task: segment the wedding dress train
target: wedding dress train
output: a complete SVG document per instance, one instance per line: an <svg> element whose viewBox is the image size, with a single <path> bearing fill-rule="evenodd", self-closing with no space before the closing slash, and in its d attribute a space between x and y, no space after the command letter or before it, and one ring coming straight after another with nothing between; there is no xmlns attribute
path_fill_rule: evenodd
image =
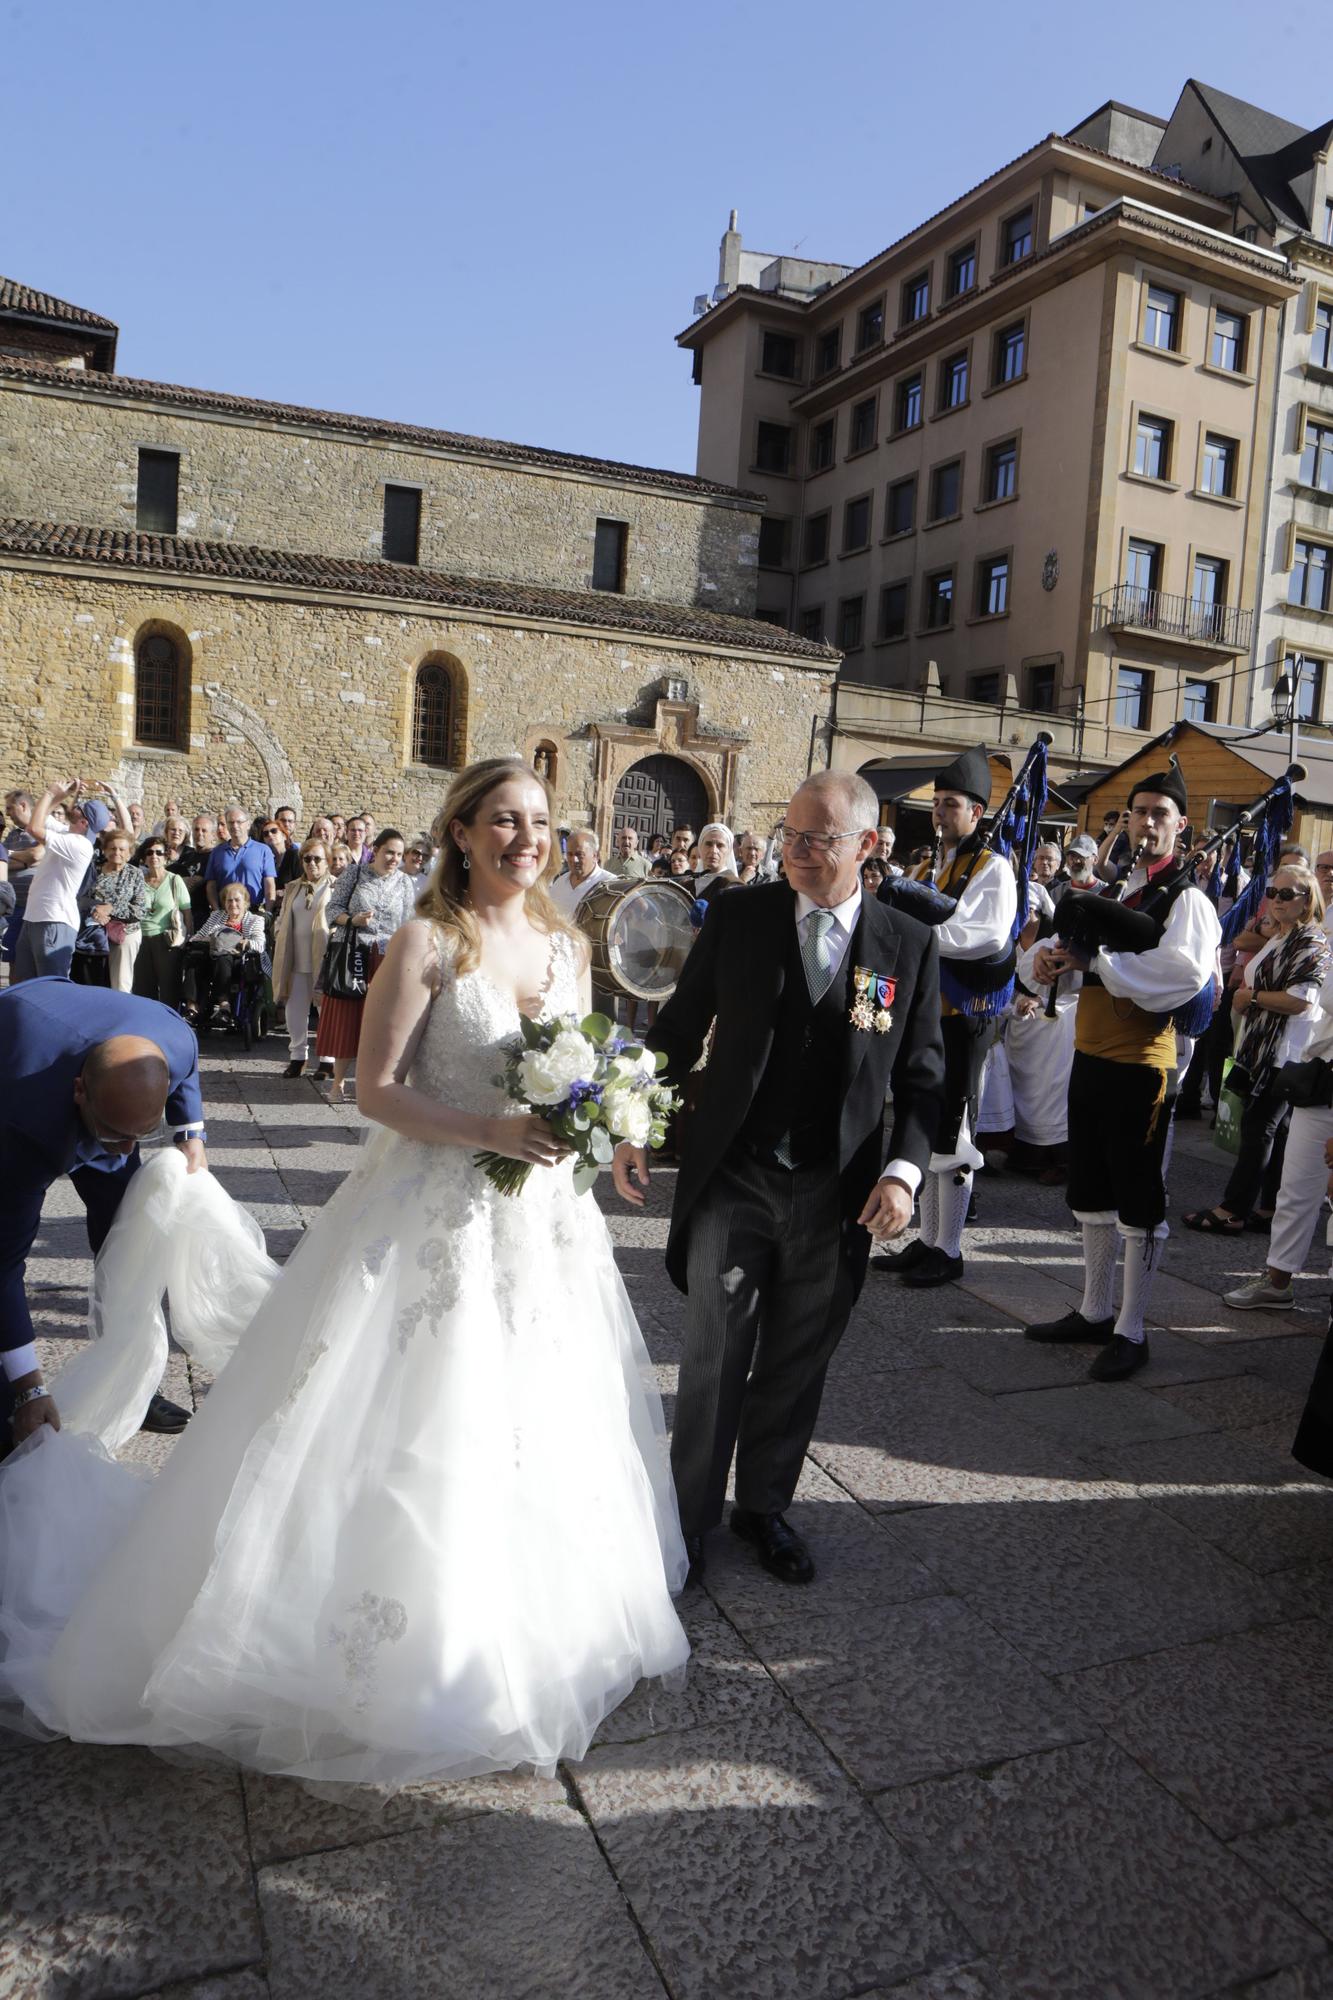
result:
<svg viewBox="0 0 1333 2000"><path fill-rule="evenodd" d="M86 1740L212 1750L264 1770L315 1780L398 1785L581 1757L601 1720L642 1677L676 1675L689 1649L671 1600L686 1575L658 1390L598 1209L571 1189L571 1168L536 1169L519 1197L497 1195L463 1149L412 1142L380 1129L251 1315L236 1351L157 1477L115 1464L85 1432L39 1433L0 1469L0 1712L21 1709L25 1726ZM455 978L447 963L410 1073L412 1085L458 1108L495 1115L516 1109L495 1083L517 1010L479 970ZM578 1011L573 950L553 939L549 1009ZM212 1274L214 1296L269 1283L239 1249ZM113 1231L123 1270L141 1269L133 1210Z"/></svg>

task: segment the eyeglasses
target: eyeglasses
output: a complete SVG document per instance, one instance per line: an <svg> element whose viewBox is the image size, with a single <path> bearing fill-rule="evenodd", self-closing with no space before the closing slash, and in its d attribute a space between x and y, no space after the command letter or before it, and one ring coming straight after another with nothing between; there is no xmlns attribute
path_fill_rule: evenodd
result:
<svg viewBox="0 0 1333 2000"><path fill-rule="evenodd" d="M860 830L829 835L807 833L794 829L783 823L777 829L778 836L785 847L802 847L813 853L832 854L840 843L860 837Z"/></svg>
<svg viewBox="0 0 1333 2000"><path fill-rule="evenodd" d="M159 846L154 846L143 850L145 858L151 858L155 856L165 857L165 849Z"/></svg>
<svg viewBox="0 0 1333 2000"><path fill-rule="evenodd" d="M323 865L326 857L321 854L310 854L302 857L302 862L303 866Z"/></svg>
<svg viewBox="0 0 1333 2000"><path fill-rule="evenodd" d="M1303 888L1281 888L1268 891L1270 901L1291 901L1304 900L1308 895L1308 891Z"/></svg>

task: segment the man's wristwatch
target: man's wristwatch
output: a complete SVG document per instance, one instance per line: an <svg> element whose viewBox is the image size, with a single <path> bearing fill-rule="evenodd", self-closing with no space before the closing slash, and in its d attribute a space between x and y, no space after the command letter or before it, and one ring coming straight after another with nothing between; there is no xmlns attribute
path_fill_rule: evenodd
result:
<svg viewBox="0 0 1333 2000"><path fill-rule="evenodd" d="M44 1384L38 1384L17 1392L12 1396L11 1415L29 1403L49 1397L50 1391Z"/></svg>

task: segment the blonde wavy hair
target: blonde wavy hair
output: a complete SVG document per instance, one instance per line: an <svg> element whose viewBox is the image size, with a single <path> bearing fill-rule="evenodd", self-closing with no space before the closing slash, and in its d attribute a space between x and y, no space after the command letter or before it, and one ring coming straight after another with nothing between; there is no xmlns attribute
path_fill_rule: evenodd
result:
<svg viewBox="0 0 1333 2000"><path fill-rule="evenodd" d="M439 847L426 886L418 900L417 915L438 924L452 943L454 968L460 974L477 969L481 955L481 935L468 899L468 872L463 865L463 852L451 833L455 822L471 828L491 792L510 779L521 779L540 790L545 797L552 828L550 850L541 879L525 893L526 912L535 928L546 935L563 934L582 944L582 933L566 922L547 893L546 886L558 870L561 856L555 833L554 797L545 778L517 756L483 759L465 768L452 783L430 830Z"/></svg>

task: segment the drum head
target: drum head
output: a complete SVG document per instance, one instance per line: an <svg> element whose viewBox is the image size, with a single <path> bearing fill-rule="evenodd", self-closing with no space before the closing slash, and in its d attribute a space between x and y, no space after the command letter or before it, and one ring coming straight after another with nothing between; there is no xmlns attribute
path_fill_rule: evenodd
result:
<svg viewBox="0 0 1333 2000"><path fill-rule="evenodd" d="M667 879L644 879L632 883L601 884L578 905L576 922L593 943L594 984L600 974L629 996L649 1001L665 1001L673 991L696 933L692 921L693 899L689 892Z"/></svg>

